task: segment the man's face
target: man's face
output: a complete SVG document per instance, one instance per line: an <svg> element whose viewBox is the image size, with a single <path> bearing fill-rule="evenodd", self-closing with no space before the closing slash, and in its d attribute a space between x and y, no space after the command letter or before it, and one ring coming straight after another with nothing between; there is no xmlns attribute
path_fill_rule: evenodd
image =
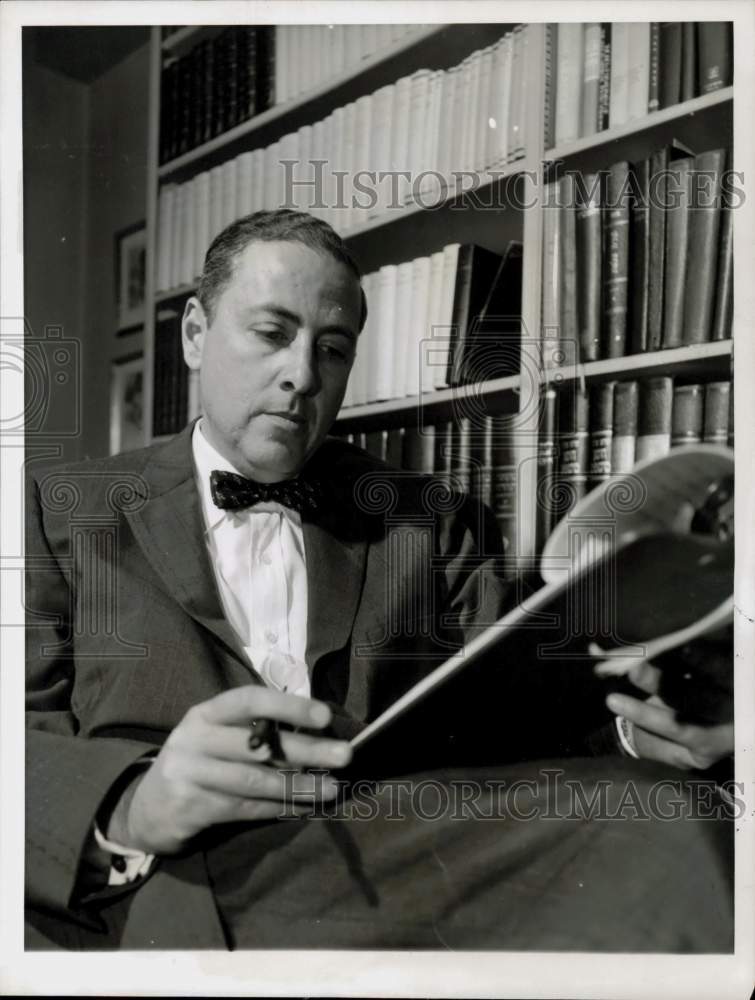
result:
<svg viewBox="0 0 755 1000"><path fill-rule="evenodd" d="M193 299L184 315L184 352L188 367L200 369L200 389L204 415L202 430L212 445L246 475L267 483L295 476L324 439L340 407L355 354L361 306L360 286L350 269L333 258L295 242L252 242L236 259L231 279L216 301L212 323L208 323L202 307Z"/></svg>

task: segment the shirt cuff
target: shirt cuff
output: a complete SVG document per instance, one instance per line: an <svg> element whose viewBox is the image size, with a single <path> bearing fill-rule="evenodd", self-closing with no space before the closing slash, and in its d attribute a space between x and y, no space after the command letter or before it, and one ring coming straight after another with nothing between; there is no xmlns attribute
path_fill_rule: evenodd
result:
<svg viewBox="0 0 755 1000"><path fill-rule="evenodd" d="M155 856L132 848L128 848L108 839L104 836L95 821L94 828L94 837L99 848L110 855L111 860L108 878L108 886L117 886L131 883L147 874L155 860Z"/></svg>
<svg viewBox="0 0 755 1000"><path fill-rule="evenodd" d="M615 722L620 744L623 751L626 755L636 759L640 759L640 755L637 751L634 738L634 727L631 721L622 716L616 715Z"/></svg>

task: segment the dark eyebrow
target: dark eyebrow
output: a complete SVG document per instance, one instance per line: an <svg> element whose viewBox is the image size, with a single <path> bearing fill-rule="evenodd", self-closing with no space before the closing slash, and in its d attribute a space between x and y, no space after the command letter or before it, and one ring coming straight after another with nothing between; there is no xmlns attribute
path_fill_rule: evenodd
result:
<svg viewBox="0 0 755 1000"><path fill-rule="evenodd" d="M266 304L265 303L252 307L247 311L250 317L260 313L268 313L282 320L299 324L301 323L301 317L297 314L283 307L273 304ZM337 324L330 324L317 330L318 335L327 334L339 334L345 336L355 343L357 336L350 328Z"/></svg>

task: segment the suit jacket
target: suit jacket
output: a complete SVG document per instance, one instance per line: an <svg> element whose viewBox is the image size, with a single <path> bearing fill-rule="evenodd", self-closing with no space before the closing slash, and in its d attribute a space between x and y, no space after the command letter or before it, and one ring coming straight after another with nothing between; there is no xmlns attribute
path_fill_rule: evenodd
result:
<svg viewBox="0 0 755 1000"><path fill-rule="evenodd" d="M69 947L224 947L224 939L208 885L206 859L202 849L164 860L139 889L110 889L85 902L76 896L77 869L98 808L120 775L149 749L157 749L190 707L232 687L259 682L223 612L208 557L193 470L190 427L167 443L104 460L70 465L31 479L27 488L27 853L26 864L30 947L53 939ZM311 462L311 472L328 482L334 496L327 512L303 523L308 579L307 661L313 695L333 706L335 734L350 737L459 646L476 629L497 619L513 597L501 573L502 546L490 513L467 498L448 494L436 480L395 471L351 446L328 439ZM434 763L459 763L473 747L476 759L509 758L569 751L576 729L565 734L553 721L564 717L563 706L522 713L515 694L523 676L515 663L495 673L496 695L480 699L457 691L416 713L356 765L395 773ZM97 914L107 905L107 934ZM501 706L508 706L508 723L499 725Z"/></svg>

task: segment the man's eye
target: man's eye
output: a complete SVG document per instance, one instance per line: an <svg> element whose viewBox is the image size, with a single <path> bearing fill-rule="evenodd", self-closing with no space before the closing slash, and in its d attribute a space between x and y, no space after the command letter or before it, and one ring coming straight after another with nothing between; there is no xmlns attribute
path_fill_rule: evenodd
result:
<svg viewBox="0 0 755 1000"><path fill-rule="evenodd" d="M320 351L327 357L336 360L346 362L350 360L351 353L349 348L336 344L325 342L320 342L319 347Z"/></svg>
<svg viewBox="0 0 755 1000"><path fill-rule="evenodd" d="M253 332L258 335L272 341L280 341L286 339L286 331L279 327L254 327Z"/></svg>

